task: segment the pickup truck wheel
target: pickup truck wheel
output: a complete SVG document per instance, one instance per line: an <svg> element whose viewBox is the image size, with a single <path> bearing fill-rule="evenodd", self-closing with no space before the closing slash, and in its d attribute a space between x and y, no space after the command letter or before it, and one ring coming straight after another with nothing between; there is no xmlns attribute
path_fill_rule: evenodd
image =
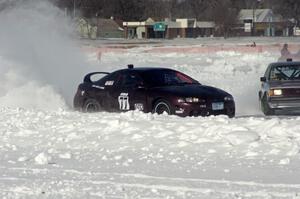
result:
<svg viewBox="0 0 300 199"><path fill-rule="evenodd" d="M261 100L261 109L263 113L267 116L270 115L274 115L275 113L275 111L271 108L269 106L267 100L267 96L266 98L265 94Z"/></svg>

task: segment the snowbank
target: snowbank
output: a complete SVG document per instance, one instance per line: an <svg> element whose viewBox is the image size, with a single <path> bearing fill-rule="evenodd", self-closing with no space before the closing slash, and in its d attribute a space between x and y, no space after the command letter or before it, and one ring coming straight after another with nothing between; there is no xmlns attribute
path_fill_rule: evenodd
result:
<svg viewBox="0 0 300 199"><path fill-rule="evenodd" d="M299 117L281 118L246 117L231 119L222 116L202 118L181 118L174 116L144 114L139 112L82 114L77 112L61 111L52 112L21 109L14 109L2 108L0 112L0 157L1 161L0 174L0 197L59 198L82 198L95 197L132 198L136 197L191 198L295 198L300 191L299 180L299 144L300 140L299 127Z"/></svg>

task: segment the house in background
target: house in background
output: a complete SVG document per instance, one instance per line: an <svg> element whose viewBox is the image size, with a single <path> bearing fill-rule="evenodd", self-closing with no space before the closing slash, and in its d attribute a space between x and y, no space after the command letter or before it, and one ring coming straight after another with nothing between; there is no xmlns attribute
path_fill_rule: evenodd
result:
<svg viewBox="0 0 300 199"><path fill-rule="evenodd" d="M238 23L237 27L235 28L235 32L237 36L289 36L293 35L293 24L289 21L285 20L279 15L275 15L271 9L242 9L239 14Z"/></svg>
<svg viewBox="0 0 300 199"><path fill-rule="evenodd" d="M106 38L123 38L124 32L124 31L123 27L120 27L118 23L114 20L112 19L108 19L98 18L97 21L97 37Z"/></svg>
<svg viewBox="0 0 300 199"><path fill-rule="evenodd" d="M170 39L175 38L181 38L183 37L185 33L184 34L184 29L182 27L181 23L177 21L174 21L166 20L166 22L165 22L167 26L166 33L166 38Z"/></svg>
<svg viewBox="0 0 300 199"><path fill-rule="evenodd" d="M97 29L96 24L91 23L90 21L84 18L78 18L76 22L76 28L78 33L80 37L80 38L85 39L96 39L97 37Z"/></svg>
<svg viewBox="0 0 300 199"><path fill-rule="evenodd" d="M208 36L212 36L215 31L215 22L198 21L195 19L177 19L173 21L166 19L162 21L155 21L151 18L149 18L145 21L139 22L123 22L125 38L130 39L134 38L139 39L159 39L164 38L168 39L179 38L192 38Z"/></svg>
<svg viewBox="0 0 300 199"><path fill-rule="evenodd" d="M128 39L134 39L134 38L138 39L142 39L149 38L148 33L149 32L148 29L149 27L153 27L154 23L155 23L153 19L151 18L149 18L145 21L127 22L123 22L124 32L124 37Z"/></svg>
<svg viewBox="0 0 300 199"><path fill-rule="evenodd" d="M185 38L193 38L197 37L197 20L192 18L188 19L185 18L181 19L183 18L179 19L175 19L177 20L175 21L180 23L180 26L182 30L180 37Z"/></svg>
<svg viewBox="0 0 300 199"><path fill-rule="evenodd" d="M198 34L196 35L203 37L211 37L215 35L215 30L216 26L215 22L209 21L197 21L197 24L196 25L198 30Z"/></svg>
<svg viewBox="0 0 300 199"><path fill-rule="evenodd" d="M176 19L177 33L177 37L186 38L208 37L210 37L214 35L215 31L215 23L211 21L198 21L195 19ZM173 27L168 26L168 29L170 29ZM175 37L170 37L173 38Z"/></svg>
<svg viewBox="0 0 300 199"><path fill-rule="evenodd" d="M120 27L118 23L112 19L94 18L88 18L90 19L83 18L79 18L77 21L77 31L78 31L81 38L89 39L106 38L123 38L124 30L122 27Z"/></svg>

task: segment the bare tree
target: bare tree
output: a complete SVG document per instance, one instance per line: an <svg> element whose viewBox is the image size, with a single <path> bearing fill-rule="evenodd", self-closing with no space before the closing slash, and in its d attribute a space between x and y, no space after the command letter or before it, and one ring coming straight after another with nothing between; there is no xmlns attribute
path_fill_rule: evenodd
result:
<svg viewBox="0 0 300 199"><path fill-rule="evenodd" d="M143 0L111 0L111 4L113 5L114 9L114 16L115 16L123 20L129 21L133 21L142 20L144 16L145 5Z"/></svg>
<svg viewBox="0 0 300 199"><path fill-rule="evenodd" d="M238 16L238 9L236 9L231 7L232 5L230 0L212 0L211 3L212 1L211 7L212 5L212 10L213 22L214 20L216 24L218 29L219 34L222 34L225 38L229 36L233 27L235 26Z"/></svg>
<svg viewBox="0 0 300 199"><path fill-rule="evenodd" d="M169 0L169 5L171 13L172 18L189 18L196 17L193 14L192 8L190 4L189 0L171 0L170 2Z"/></svg>
<svg viewBox="0 0 300 199"><path fill-rule="evenodd" d="M280 14L285 18L288 19L288 18L296 20L296 23L299 27L300 23L300 1L298 0L286 0L282 1L280 0L276 0L276 2L275 11Z"/></svg>
<svg viewBox="0 0 300 199"><path fill-rule="evenodd" d="M194 18L199 19L207 19L207 11L209 10L210 6L210 1L202 0L187 0L187 1L189 4Z"/></svg>
<svg viewBox="0 0 300 199"><path fill-rule="evenodd" d="M170 16L170 2L159 0L146 0L148 1L144 1L144 5L145 9L144 12L144 16L145 18L154 17L161 20L165 18L169 18Z"/></svg>
<svg viewBox="0 0 300 199"><path fill-rule="evenodd" d="M67 8L71 14L74 9L84 17L90 17L95 16L108 18L110 16L127 21L138 20L136 21L144 20L149 17L153 17L161 19L168 17L173 19L176 18L196 18L199 20L214 20L224 32L228 32L237 15L238 11L246 8L250 9L265 8L271 8L286 18L294 18L300 24L300 0L50 0L62 8ZM0 3L0 9L9 5L5 3ZM9 1L3 0L3 2L11 2L11 0Z"/></svg>

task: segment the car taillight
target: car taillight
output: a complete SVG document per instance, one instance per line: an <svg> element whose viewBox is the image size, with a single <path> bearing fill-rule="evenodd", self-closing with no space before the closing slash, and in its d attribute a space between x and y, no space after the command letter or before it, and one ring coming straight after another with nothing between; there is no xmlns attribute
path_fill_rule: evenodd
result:
<svg viewBox="0 0 300 199"><path fill-rule="evenodd" d="M85 94L85 91L80 89L80 87L78 87L77 92L76 94L82 96Z"/></svg>

